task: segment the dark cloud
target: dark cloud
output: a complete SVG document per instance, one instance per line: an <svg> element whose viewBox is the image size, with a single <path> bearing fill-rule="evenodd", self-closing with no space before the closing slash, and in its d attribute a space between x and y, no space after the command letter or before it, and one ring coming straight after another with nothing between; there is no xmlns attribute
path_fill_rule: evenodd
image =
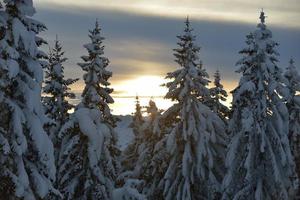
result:
<svg viewBox="0 0 300 200"><path fill-rule="evenodd" d="M66 55L69 59L66 70L67 76L81 77L82 72L76 63L80 61L80 56L87 53L82 46L85 43L89 42L88 33L88 29L92 28L96 18L100 21L106 41L106 54L112 62L110 68L114 73L114 80L118 80L135 75L149 73L149 75L158 74L164 75L165 72L176 68L176 64L173 61L172 49L176 47L176 36L182 32L184 19L173 18L154 16L146 16L110 10L82 10L66 9L59 10L39 8L36 18L44 22L47 26L48 30L44 35L50 42L54 40L56 33L63 42ZM236 68L235 63L240 57L237 52L245 46L245 35L254 30L258 19L253 19L253 24L248 24L212 21L206 20L192 20L192 24L194 28L194 32L197 36L197 42L202 48L201 53L201 57L210 75L218 68L222 73L225 80L236 80L239 75L234 72ZM274 35L274 39L280 43L279 49L280 57L280 65L286 67L289 57L293 56L300 67L300 30L293 28L282 28L279 26L270 27ZM148 66L153 62L153 67Z"/></svg>

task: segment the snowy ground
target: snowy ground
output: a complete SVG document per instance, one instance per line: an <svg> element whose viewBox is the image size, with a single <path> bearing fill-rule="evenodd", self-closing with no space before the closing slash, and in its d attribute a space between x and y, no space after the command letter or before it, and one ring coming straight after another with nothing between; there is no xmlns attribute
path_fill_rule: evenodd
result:
<svg viewBox="0 0 300 200"><path fill-rule="evenodd" d="M120 120L121 121L117 122L117 126L115 129L116 132L118 136L118 141L117 145L122 152L131 142L134 138L134 135L131 128L129 128L129 126L132 121L132 116L128 115L124 116L117 116Z"/></svg>

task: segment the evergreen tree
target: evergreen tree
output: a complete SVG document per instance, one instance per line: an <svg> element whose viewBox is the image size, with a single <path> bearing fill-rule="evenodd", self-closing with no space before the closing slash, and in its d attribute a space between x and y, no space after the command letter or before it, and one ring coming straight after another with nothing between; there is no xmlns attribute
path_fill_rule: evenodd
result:
<svg viewBox="0 0 300 200"><path fill-rule="evenodd" d="M129 145L129 149L133 149L135 150L131 155L130 153L131 157L125 156L124 162L125 161L123 173L119 176L119 180L123 182L123 186L117 190L116 189L116 194L123 197L125 199L145 199L145 194L149 193L148 188L151 184L153 180L152 168L155 155L155 146L159 140L162 136L159 123L161 114L162 111L158 109L154 101L150 99L149 106L146 107L146 111L148 115L141 126L140 130L138 137L136 137L131 145ZM128 167L130 162L134 163ZM131 160L128 163L128 159Z"/></svg>
<svg viewBox="0 0 300 200"><path fill-rule="evenodd" d="M123 155L122 161L123 171L131 171L136 166L136 162L138 158L139 154L138 150L139 146L142 142L143 138L142 127L144 123L144 119L142 115L142 108L140 104L139 98L137 95L136 97L135 112L133 113L132 122L130 125L130 129L131 127L135 136L135 137L132 143L128 145L128 147L124 150Z"/></svg>
<svg viewBox="0 0 300 200"><path fill-rule="evenodd" d="M195 38L192 32L188 18L185 23L186 25L183 35L178 36L179 42L178 41L179 48L174 50L176 59L181 68L168 74L166 78L172 80L164 85L169 89L166 98L177 102L163 114L161 122L170 126L170 132L163 139L158 142L159 146L155 147L168 155L163 156L163 160L160 166L154 166L154 170L152 174L154 180L150 195L151 199L181 200L202 199L213 199L217 198L223 176L224 170L222 163L225 156L224 153L226 142L225 126L222 120L206 106L202 103L209 95L208 82L208 76L204 69L199 66L199 58L198 56L200 48L194 44Z"/></svg>
<svg viewBox="0 0 300 200"><path fill-rule="evenodd" d="M94 30L90 31L90 35L89 36L92 42L83 46L87 49L89 56L83 56L81 57L84 63L79 63L79 65L83 70L87 72L84 76L86 86L82 94L82 102L89 107L92 108L96 107L99 108L105 120L106 121L114 127L116 119L111 115L110 109L108 105L114 103L113 99L110 95L113 91L113 89L109 88L110 82L109 84L108 79L112 76L112 72L106 70L106 68L109 64L109 60L104 55L104 49L103 40L105 39L101 34L101 29L98 22L97 20Z"/></svg>
<svg viewBox="0 0 300 200"><path fill-rule="evenodd" d="M103 56L103 52L104 48L102 44L103 37L101 36L100 29L97 21L95 27L90 33L91 43L84 45L90 54L81 58L86 62L79 64L85 72L83 77L86 84L82 96L82 102L76 108L74 114L71 115L69 121L65 124L60 133L60 138L62 138L62 143L59 161L59 188L63 194L65 199L91 200L98 199L108 200L112 198L112 193L115 187L115 181L118 168L118 164L115 159L118 153L115 146L115 135L112 124L113 120L107 103L114 101L109 94L113 90L108 88L108 79L113 74L105 69L109 63L108 59Z"/></svg>
<svg viewBox="0 0 300 200"><path fill-rule="evenodd" d="M45 78L46 78L45 85L43 89L46 95L43 99L46 115L53 121L48 126L47 130L58 153L60 146L58 138L58 133L64 123L68 120L69 116L68 111L75 107L67 101L68 98L75 98L75 94L70 91L69 85L74 83L79 79L65 79L64 74L64 68L63 63L68 59L64 57L64 53L62 50L62 46L56 37L54 48L49 52L48 59L48 63Z"/></svg>
<svg viewBox="0 0 300 200"><path fill-rule="evenodd" d="M0 24L1 30L0 45L0 107L1 109L0 120L0 197L7 199L43 199L50 193L60 194L53 187L52 182L55 181L55 175L56 171L54 163L54 159L53 144L43 128L46 118L43 112L41 101L41 86L43 79L43 72L42 65L46 63L41 59L46 58L45 53L38 49L40 45L46 43L41 37L37 36L40 32L46 29L45 25L37 21L32 18L35 13L32 0L5 0L4 6L6 10L0 9Z"/></svg>
<svg viewBox="0 0 300 200"><path fill-rule="evenodd" d="M136 136L141 132L141 128L143 123L144 123L144 120L142 114L142 108L140 104L139 98L140 97L136 96L135 113L133 115L133 120L130 126L133 128L133 131Z"/></svg>
<svg viewBox="0 0 300 200"><path fill-rule="evenodd" d="M217 113L220 118L226 123L229 116L230 111L227 106L226 106L221 102L225 102L228 96L226 91L224 89L222 84L221 83L221 79L220 72L217 70L214 75L214 88L213 86L210 90L211 97L208 106L216 113Z"/></svg>
<svg viewBox="0 0 300 200"><path fill-rule="evenodd" d="M294 158L296 165L296 171L298 175L299 178L300 176L300 94L299 96L300 88L300 75L298 69L295 67L293 59L291 59L289 64L284 75L285 77L288 81L288 88L290 92L291 96L288 100L287 105L289 113L289 139L291 148ZM298 184L298 192L300 195L300 187Z"/></svg>
<svg viewBox="0 0 300 200"><path fill-rule="evenodd" d="M129 146L134 146L135 151L131 157L135 159L133 165L129 169L125 167L125 174L129 175L130 178L134 178L144 180L148 183L151 182L152 176L151 172L148 167L152 167L150 165L153 155L154 147L161 137L162 136L159 123L161 114L162 111L159 110L153 100L149 100L149 106L146 107L146 111L148 115L141 126L141 130L138 136L134 140L134 142Z"/></svg>
<svg viewBox="0 0 300 200"><path fill-rule="evenodd" d="M148 188L153 182L153 173L155 165L156 160L155 156L157 156L156 150L155 148L164 135L162 132L161 127L162 126L160 122L162 110L159 110L153 100L149 100L149 105L145 108L148 115L142 128L142 139L139 145L138 150L138 158L135 166L133 172L132 177L144 181L143 193L149 193Z"/></svg>
<svg viewBox="0 0 300 200"><path fill-rule="evenodd" d="M257 26L257 30L249 34L246 41L247 47L239 52L244 56L241 60L236 63L240 66L238 72L242 73L242 77L237 88L233 91L233 113L230 121L229 128L230 133L233 137L230 144L226 160L226 165L228 170L223 182L224 191L223 199L254 200L267 200L276 199L280 200L293 199L290 195L294 187L291 179L294 175L294 165L288 141L288 111L280 96L285 96L287 93L283 83L283 78L281 70L277 65L277 56L276 47L278 44L272 40L272 32L266 28L264 11L260 15L260 22Z"/></svg>

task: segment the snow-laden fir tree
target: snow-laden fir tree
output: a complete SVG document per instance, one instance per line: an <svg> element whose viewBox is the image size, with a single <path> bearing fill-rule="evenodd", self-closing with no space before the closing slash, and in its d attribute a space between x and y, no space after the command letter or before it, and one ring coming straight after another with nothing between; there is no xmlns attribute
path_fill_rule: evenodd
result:
<svg viewBox="0 0 300 200"><path fill-rule="evenodd" d="M128 146L124 151L122 157L122 165L125 171L130 170L131 172L135 166L139 155L138 152L138 148L141 143L142 143L143 137L142 131L142 127L144 123L144 119L142 115L142 108L140 104L139 98L140 97L136 96L135 107L135 112L133 113L132 122L129 127L132 128L135 138L132 143L128 145Z"/></svg>
<svg viewBox="0 0 300 200"><path fill-rule="evenodd" d="M67 101L69 98L75 98L75 94L71 92L69 86L77 81L79 79L66 79L64 75L64 68L63 63L68 59L64 57L64 53L62 50L62 46L57 37L54 46L50 51L48 57L48 63L46 71L45 79L45 85L43 89L46 95L43 99L46 115L53 121L47 126L47 131L51 138L57 153L59 150L60 146L58 138L58 133L64 123L68 120L69 116L68 111L75 107Z"/></svg>
<svg viewBox="0 0 300 200"><path fill-rule="evenodd" d="M115 103L114 102L113 98L109 95L113 92L113 88L109 88L110 84L108 80L112 76L112 72L105 69L109 64L109 60L104 55L104 49L103 40L105 39L101 34L101 29L97 20L94 30L90 31L90 35L91 43L83 45L87 50L89 54L88 56L83 56L81 57L84 62L79 64L82 69L87 72L84 76L86 86L82 94L83 99L82 102L87 105L91 107L97 106L100 110L102 114L104 119L110 124L114 126L116 119L112 115L110 111L109 104Z"/></svg>
<svg viewBox="0 0 300 200"><path fill-rule="evenodd" d="M118 153L115 146L115 135L112 124L113 120L109 109L108 102L114 102L110 94L113 91L107 87L109 84L108 79L113 74L106 70L109 61L103 54L104 47L102 45L103 38L101 34L98 22L96 22L95 28L90 31L90 35L91 43L84 45L90 55L81 57L85 62L79 64L85 72L83 77L86 84L82 96L82 102L75 108L75 112L71 115L69 120L63 127L60 133L61 141L61 148L58 167L59 187L64 196L64 199L89 200L108 200L112 199L112 192L115 187L115 180L117 173L118 165L116 161L116 157Z"/></svg>
<svg viewBox="0 0 300 200"><path fill-rule="evenodd" d="M133 199L146 199L145 194L149 193L148 187L155 181L153 178L153 167L155 160L156 152L154 151L157 143L162 137L160 126L160 117L162 111L158 109L154 101L150 99L148 107L146 105L146 111L148 115L143 120L144 123L140 125L141 127L138 137L135 137L134 142L128 146L135 148L135 152L131 158L135 158L134 162L129 169L128 165L125 165L123 171L119 177L119 181L123 182L123 186L117 190L116 189L116 194L126 199L130 197Z"/></svg>
<svg viewBox="0 0 300 200"><path fill-rule="evenodd" d="M294 63L293 59L291 59L284 75L287 80L288 80L288 84L287 85L290 92L290 97L288 100L287 105L289 112L289 139L292 152L296 165L296 171L298 175L298 179L300 176L300 94L299 96L300 88L300 75L298 70L294 64ZM300 187L298 184L298 191L300 195Z"/></svg>
<svg viewBox="0 0 300 200"><path fill-rule="evenodd" d="M135 109L135 111L133 115L133 120L130 126L131 126L135 135L138 135L141 131L142 124L144 123L144 119L142 115L142 108L140 104L139 98L140 97L136 96Z"/></svg>
<svg viewBox="0 0 300 200"><path fill-rule="evenodd" d="M257 26L256 30L248 35L246 41L247 47L240 51L243 57L237 63L240 67L238 72L243 73L238 86L233 92L233 113L229 125L229 130L232 137L226 159L226 165L228 170L223 182L224 191L223 196L224 200L232 199L237 200L270 200L274 199L283 200L292 199L291 195L294 188L292 180L294 176L294 164L290 149L288 138L289 113L281 97L289 94L283 84L283 78L281 69L277 65L277 54L276 47L278 44L272 40L272 32L266 27L264 11L260 15L260 22Z"/></svg>
<svg viewBox="0 0 300 200"><path fill-rule="evenodd" d="M144 180L147 185L151 182L152 182L151 162L154 155L154 148L157 142L161 139L162 135L160 127L160 119L162 111L157 108L156 104L153 100L149 100L149 104L146 108L147 116L144 123L142 128L141 139L140 143L138 145L138 152L137 156L138 156L136 164L134 168L132 176L135 178L139 179Z"/></svg>
<svg viewBox="0 0 300 200"><path fill-rule="evenodd" d="M210 90L211 97L208 103L209 107L216 113L217 113L220 118L226 123L229 116L230 111L229 108L222 103L226 101L228 96L226 91L221 83L221 76L219 70L217 70L214 75L214 85Z"/></svg>
<svg viewBox="0 0 300 200"><path fill-rule="evenodd" d="M152 177L151 173L147 167L150 167L150 163L152 159L154 147L159 138L161 138L161 132L159 122L160 117L162 111L158 109L154 101L150 99L149 106L146 106L146 111L148 115L145 119L141 125L139 135L136 136L133 142L128 146L134 150L131 157L133 161L134 158L134 162L130 168L124 167L124 171L123 175L129 176L131 178L135 178L148 181L146 182L152 181Z"/></svg>
<svg viewBox="0 0 300 200"><path fill-rule="evenodd" d="M158 172L152 174L154 179L160 179L160 181L155 183L151 199L180 200L205 199L215 199L221 188L221 183L224 171L223 162L225 157L224 153L226 142L225 126L223 121L203 103L203 100L209 96L208 82L208 75L203 68L199 66L199 52L200 48L195 44L195 37L192 33L192 29L188 18L185 23L185 29L183 34L178 36L179 42L178 41L179 48L175 49L176 62L180 65L181 68L168 74L166 78L172 80L166 84L168 91L165 98L173 100L176 103L168 109L162 116L162 122L171 125L171 130L167 135L167 139L163 138L165 145L160 151L166 151L169 155L158 168L166 167Z"/></svg>
<svg viewBox="0 0 300 200"><path fill-rule="evenodd" d="M60 194L53 187L52 181L55 181L55 172L53 145L47 134L43 129L44 122L46 121L41 102L41 87L43 79L43 73L42 66L46 62L41 60L47 56L38 47L46 42L42 38L37 35L46 28L43 24L37 21L32 18L35 13L32 0L4 0L5 12L1 8L0 15L0 22L1 30L0 45L0 106L1 110L0 119L0 194L1 198L10 199L23 199L28 200L43 199L50 193Z"/></svg>

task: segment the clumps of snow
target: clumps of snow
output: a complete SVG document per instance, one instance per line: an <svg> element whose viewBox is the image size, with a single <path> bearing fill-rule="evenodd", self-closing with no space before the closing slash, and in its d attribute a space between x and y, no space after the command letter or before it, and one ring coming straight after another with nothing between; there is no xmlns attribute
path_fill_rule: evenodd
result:
<svg viewBox="0 0 300 200"><path fill-rule="evenodd" d="M35 36L34 32L30 32L25 26L18 18L14 18L12 24L12 33L13 31L14 42L16 47L22 46L28 52L30 56L36 56L37 50L37 46L35 40Z"/></svg>
<svg viewBox="0 0 300 200"><path fill-rule="evenodd" d="M80 108L75 113L75 117L77 118L80 129L81 132L88 137L89 142L88 144L88 148L89 164L91 169L100 170L98 169L97 169L101 154L102 148L103 150L104 139L105 135L109 135L105 132L108 131L102 126L100 127L99 119L101 119L101 114L98 110L94 109ZM95 173L98 174L98 172Z"/></svg>
<svg viewBox="0 0 300 200"><path fill-rule="evenodd" d="M117 143L118 148L122 151L124 151L127 147L130 143L131 144L134 138L134 134L132 128L130 128L130 124L132 123L132 116L128 115L124 116L119 116L117 117L121 120L116 123L116 127L114 129L117 135L118 140Z"/></svg>
<svg viewBox="0 0 300 200"><path fill-rule="evenodd" d="M146 196L140 193L138 190L143 185L143 181L142 180L134 179L127 179L123 187L119 188L114 190L112 196L112 200L147 200Z"/></svg>

